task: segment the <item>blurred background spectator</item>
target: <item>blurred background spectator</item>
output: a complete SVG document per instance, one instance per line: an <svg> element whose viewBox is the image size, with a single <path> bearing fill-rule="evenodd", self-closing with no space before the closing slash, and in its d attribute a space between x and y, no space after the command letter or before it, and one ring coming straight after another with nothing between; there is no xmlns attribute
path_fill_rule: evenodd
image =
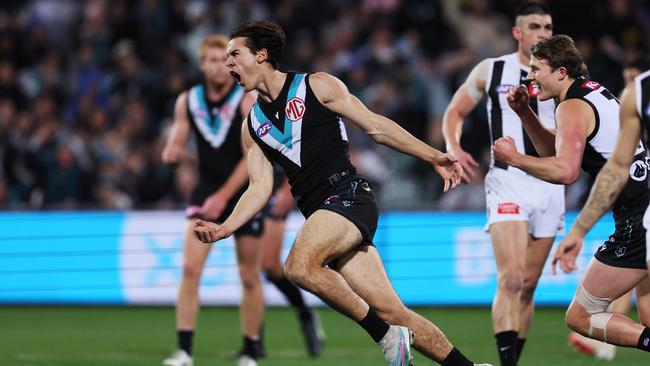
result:
<svg viewBox="0 0 650 366"><path fill-rule="evenodd" d="M168 128L176 95L199 80L197 67L199 42L210 33L225 33L243 20L267 18L277 20L289 35L283 70L328 71L345 81L353 93L375 111L394 119L412 134L442 149L441 118L453 92L478 60L516 50L511 34L512 15L520 0L367 0L352 2L337 0L178 0L91 0L82 2L71 0L4 1L0 4L0 207L7 209L112 209L181 208L196 179L193 156L174 169L162 165L159 154ZM647 56L650 50L650 2L642 0L547 0L554 16L555 32L573 36L587 60L591 76L618 94L623 87L622 65ZM441 183L430 166L373 143L357 128L348 124L352 161L375 183L383 209L420 208L481 210L485 204L481 176L473 183L441 197ZM477 108L464 125L463 146L485 165L490 156L485 108ZM588 183L569 190L571 210L581 203Z"/></svg>

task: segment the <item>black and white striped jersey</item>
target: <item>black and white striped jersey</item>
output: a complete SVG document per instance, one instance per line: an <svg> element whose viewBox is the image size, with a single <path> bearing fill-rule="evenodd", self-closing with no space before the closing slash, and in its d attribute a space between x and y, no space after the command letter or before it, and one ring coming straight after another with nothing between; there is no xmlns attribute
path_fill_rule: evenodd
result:
<svg viewBox="0 0 650 366"><path fill-rule="evenodd" d="M574 81L567 92L565 101L572 99L579 99L587 103L593 110L595 117L595 125L594 129L587 139L581 166L592 178L596 177L602 167L614 152L620 127L620 105L616 97L602 85L595 81L579 78ZM639 203L647 205L648 181L648 174L645 159L646 154L643 145L639 144L635 152L635 157L630 169L630 179L624 188L614 204L614 211L623 206L634 206Z"/></svg>
<svg viewBox="0 0 650 366"><path fill-rule="evenodd" d="M521 84L529 85L530 104L531 108L538 116L543 126L550 129L555 129L555 104L553 100L541 101L537 100L537 87L528 82L527 75L529 71L529 66L520 64L517 52L492 59L490 63L488 76L486 80L487 107L489 122L491 143L504 136L511 136L515 141L517 150L521 153L533 156L538 156L532 142L527 134L519 117L509 106L507 102L507 92ZM518 169L507 165L492 158L491 166L506 169Z"/></svg>

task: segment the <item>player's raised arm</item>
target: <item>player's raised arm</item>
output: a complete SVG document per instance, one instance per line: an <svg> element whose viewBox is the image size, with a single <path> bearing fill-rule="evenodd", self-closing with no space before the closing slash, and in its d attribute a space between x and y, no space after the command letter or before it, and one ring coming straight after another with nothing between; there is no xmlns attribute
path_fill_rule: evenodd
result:
<svg viewBox="0 0 650 366"><path fill-rule="evenodd" d="M310 84L315 95L322 104L331 111L358 125L376 142L421 159L432 164L445 181L445 191L458 185L462 174L462 168L455 158L448 154L443 153L413 136L393 121L371 111L357 98L350 93L345 85L338 79L326 73L315 73L310 78Z"/></svg>
<svg viewBox="0 0 650 366"><path fill-rule="evenodd" d="M535 113L530 106L529 102L530 98L528 92L528 86L523 84L510 90L507 95L508 104L517 114L520 118L524 127L534 146L538 154L543 157L547 157L555 155L555 141L556 139L555 132L544 127Z"/></svg>

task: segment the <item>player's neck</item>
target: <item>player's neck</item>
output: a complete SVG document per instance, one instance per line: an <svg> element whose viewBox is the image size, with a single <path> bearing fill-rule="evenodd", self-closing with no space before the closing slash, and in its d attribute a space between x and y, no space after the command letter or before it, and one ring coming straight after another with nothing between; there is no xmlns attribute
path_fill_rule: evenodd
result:
<svg viewBox="0 0 650 366"><path fill-rule="evenodd" d="M557 98L558 99L556 104L565 100L569 89L575 80L575 79L568 77L562 82L560 92Z"/></svg>
<svg viewBox="0 0 650 366"><path fill-rule="evenodd" d="M266 73L262 75L261 79L256 88L263 100L270 103L278 97L282 90L287 77L287 74L278 70L273 70L273 71Z"/></svg>
<svg viewBox="0 0 650 366"><path fill-rule="evenodd" d="M524 51L520 46L518 49L517 56L519 61L521 65L528 67L530 63L530 55L525 52Z"/></svg>
<svg viewBox="0 0 650 366"><path fill-rule="evenodd" d="M208 100L213 101L218 101L224 98L228 93L231 89L235 81L229 78L226 82L219 84L208 81L206 81L206 95Z"/></svg>

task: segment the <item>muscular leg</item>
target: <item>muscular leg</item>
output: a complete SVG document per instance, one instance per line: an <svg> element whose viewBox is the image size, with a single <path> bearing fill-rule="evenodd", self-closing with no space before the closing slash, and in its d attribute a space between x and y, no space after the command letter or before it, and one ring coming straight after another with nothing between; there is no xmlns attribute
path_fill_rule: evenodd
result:
<svg viewBox="0 0 650 366"><path fill-rule="evenodd" d="M492 315L494 334L506 331L518 331L520 326L519 317L520 300L524 282L524 270L526 255L526 248L528 241L527 223L523 221L508 221L491 224L490 231L497 268L498 284L492 307Z"/></svg>
<svg viewBox="0 0 650 366"><path fill-rule="evenodd" d="M535 239L529 236L524 273L524 282L521 297L519 320L520 324L518 330L519 334L519 338L523 339L527 337L534 311L534 293L538 283L547 258L555 238L541 238Z"/></svg>
<svg viewBox="0 0 650 366"><path fill-rule="evenodd" d="M178 330L192 330L195 328L196 320L199 309L199 281L207 257L212 247L212 244L205 244L198 240L195 236L192 229L194 220L188 220L184 236L183 266L181 282L176 307L176 325Z"/></svg>
<svg viewBox="0 0 650 366"><path fill-rule="evenodd" d="M362 320L368 312L369 306L361 297L354 292L344 278L337 272L324 266L327 262L341 257L359 245L362 239L361 233L351 222L339 214L325 210L318 210L309 217L298 234L294 245L285 263L285 273L291 281L315 294L336 310L346 315L356 321Z"/></svg>
<svg viewBox="0 0 650 366"><path fill-rule="evenodd" d="M323 332L317 317L313 311L306 305L304 297L299 288L285 277L280 258L282 246L285 230L286 220L278 218L267 218L265 221L265 227L264 234L262 238L262 264L268 280L273 283L278 290L284 295L287 300L297 311L300 323L300 328L304 338L310 356L315 357L321 354L323 343Z"/></svg>
<svg viewBox="0 0 650 366"><path fill-rule="evenodd" d="M566 318L567 325L572 329L586 336L620 346L635 347L645 327L635 322L623 314L606 313L604 308L602 312L591 315L583 305L579 304L575 296L567 311ZM594 297L614 299L620 297L633 288L642 280L646 278L647 274L646 270L620 268L608 266L593 258L582 280L582 288ZM606 317L604 322L597 319ZM592 335L588 333L592 326Z"/></svg>
<svg viewBox="0 0 650 366"><path fill-rule="evenodd" d="M418 333L416 337L416 347L429 357L439 362L449 356L453 348L439 330L429 322L406 309L398 298L389 282L376 250L371 248L362 253L355 250L361 242L362 236L358 229L349 221L336 213L320 209L308 219L299 234L285 265L285 272L292 281L314 293L335 309L359 323L369 313L370 305L364 298L379 309L378 314L391 321L404 321L403 325L411 327ZM322 266L334 259L339 259L341 266L338 272ZM457 350L455 356L468 362Z"/></svg>
<svg viewBox="0 0 650 366"><path fill-rule="evenodd" d="M636 289L636 293L637 307L640 320L641 324L647 327L650 327L650 277L646 277L637 285Z"/></svg>
<svg viewBox="0 0 650 366"><path fill-rule="evenodd" d="M237 261L243 291L242 296L242 301L240 305L240 314L242 331L245 336L255 338L259 337L259 332L263 317L264 309L264 303L260 277L260 242L258 238L248 235L236 237Z"/></svg>
<svg viewBox="0 0 650 366"><path fill-rule="evenodd" d="M414 347L426 356L438 362L444 360L453 347L442 332L428 320L405 307L394 290L387 276L379 255L375 247L365 246L349 254L341 260L341 265L339 272L349 284L352 289L368 303L371 308L375 309L380 317L390 324L397 324L405 326L412 330L416 334Z"/></svg>

